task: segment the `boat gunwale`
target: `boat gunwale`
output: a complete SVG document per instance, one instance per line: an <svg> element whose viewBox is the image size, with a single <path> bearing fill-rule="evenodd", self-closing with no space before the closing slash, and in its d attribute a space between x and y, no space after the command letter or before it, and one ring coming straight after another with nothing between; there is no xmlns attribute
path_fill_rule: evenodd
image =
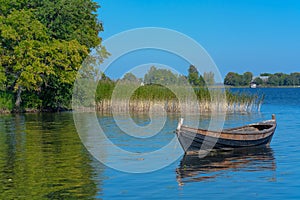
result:
<svg viewBox="0 0 300 200"><path fill-rule="evenodd" d="M235 135L233 136L242 135L240 136L249 135L260 135L264 134L269 133L275 130L277 125L275 120L267 120L261 122L247 125L233 128L226 129L220 130L222 131L208 130L199 128L195 128L184 125L183 124L179 130L180 131L185 131L181 129L185 129L187 131L193 132L198 134L207 135L211 134L230 135ZM266 129L255 131L234 132L232 131L236 130L245 128L253 126L261 126L266 125L270 125L271 127ZM209 133L207 134L203 134L205 133ZM204 133L200 133L203 132L205 132Z"/></svg>

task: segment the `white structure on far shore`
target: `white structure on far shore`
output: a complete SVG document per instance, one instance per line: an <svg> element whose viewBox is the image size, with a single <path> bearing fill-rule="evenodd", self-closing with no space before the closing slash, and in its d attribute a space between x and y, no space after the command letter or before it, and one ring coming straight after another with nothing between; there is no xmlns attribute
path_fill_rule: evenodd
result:
<svg viewBox="0 0 300 200"><path fill-rule="evenodd" d="M252 82L250 85L250 88L256 88L257 86L257 84Z"/></svg>
<svg viewBox="0 0 300 200"><path fill-rule="evenodd" d="M253 77L251 82L250 84L250 88L255 88L262 83L261 82L262 81L263 83L267 83L269 78L269 76L255 76L257 77ZM262 80L261 81L259 82L256 80L258 79Z"/></svg>

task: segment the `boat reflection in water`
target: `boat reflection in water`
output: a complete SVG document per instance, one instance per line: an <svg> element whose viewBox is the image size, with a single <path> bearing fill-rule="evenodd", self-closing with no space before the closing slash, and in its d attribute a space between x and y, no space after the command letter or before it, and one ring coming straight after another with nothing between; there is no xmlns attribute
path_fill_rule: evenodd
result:
<svg viewBox="0 0 300 200"><path fill-rule="evenodd" d="M276 165L272 149L269 147L256 147L254 148L250 148L236 149L228 151L222 150L217 150L210 152L207 156L203 158L199 158L198 154L194 154L190 155L186 154L182 159L179 166L176 170L177 174L177 180L179 185L183 185L186 183L193 182L208 181L215 178L220 177L224 175L227 177L230 172L247 172L270 171L275 171ZM275 180L275 173L273 173L273 177L269 178L270 181Z"/></svg>

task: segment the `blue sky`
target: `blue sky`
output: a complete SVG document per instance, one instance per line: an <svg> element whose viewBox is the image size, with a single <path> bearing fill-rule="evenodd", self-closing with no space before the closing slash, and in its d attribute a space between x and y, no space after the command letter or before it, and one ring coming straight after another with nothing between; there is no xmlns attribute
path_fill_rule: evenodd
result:
<svg viewBox="0 0 300 200"><path fill-rule="evenodd" d="M105 30L100 35L104 40L115 34L130 29L144 27L160 27L172 29L183 33L194 39L206 49L217 65L223 77L230 71L241 73L246 71L250 71L257 75L263 72L283 72L287 73L300 71L300 1L296 0L189 0L107 0L98 2L102 6L99 10L99 19L103 22Z"/></svg>

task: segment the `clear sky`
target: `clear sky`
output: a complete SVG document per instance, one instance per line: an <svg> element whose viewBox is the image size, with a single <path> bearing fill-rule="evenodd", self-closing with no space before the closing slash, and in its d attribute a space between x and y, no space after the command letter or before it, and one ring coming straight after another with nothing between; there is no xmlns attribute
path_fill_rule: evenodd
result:
<svg viewBox="0 0 300 200"><path fill-rule="evenodd" d="M99 19L104 23L104 31L100 34L104 40L117 33L130 29L144 27L160 27L172 29L183 33L191 37L201 44L209 53L219 68L220 72L224 76L230 71L241 73L246 71L250 71L257 75L263 72L283 72L287 73L300 71L300 0L106 0L100 1L98 0L101 7L99 10Z"/></svg>

